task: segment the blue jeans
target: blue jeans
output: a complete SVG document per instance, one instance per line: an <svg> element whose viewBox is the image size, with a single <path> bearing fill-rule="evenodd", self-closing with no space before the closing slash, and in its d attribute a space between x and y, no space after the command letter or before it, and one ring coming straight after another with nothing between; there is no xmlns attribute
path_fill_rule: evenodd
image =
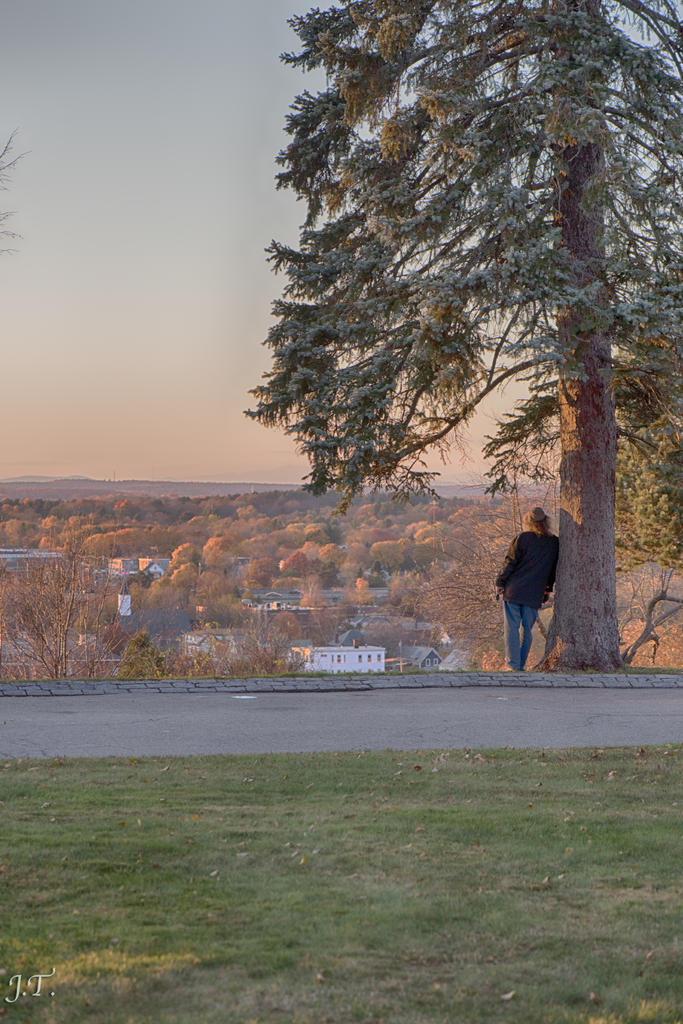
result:
<svg viewBox="0 0 683 1024"><path fill-rule="evenodd" d="M504 633L506 660L509 667L514 670L524 670L525 665L532 641L532 629L537 617L538 610L529 606L505 601L504 606L505 612ZM521 646L520 643L520 625L522 631Z"/></svg>

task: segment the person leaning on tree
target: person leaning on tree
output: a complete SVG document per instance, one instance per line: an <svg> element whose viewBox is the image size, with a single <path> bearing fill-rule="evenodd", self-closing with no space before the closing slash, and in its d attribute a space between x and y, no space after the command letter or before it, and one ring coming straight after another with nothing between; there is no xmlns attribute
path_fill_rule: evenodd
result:
<svg viewBox="0 0 683 1024"><path fill-rule="evenodd" d="M503 595L505 612L504 629L506 660L509 669L519 671L524 670L532 639L532 630L539 610L548 600L554 585L559 548L558 537L552 534L548 518L542 507L534 507L525 518L525 530L512 541L502 569L496 580L497 596Z"/></svg>

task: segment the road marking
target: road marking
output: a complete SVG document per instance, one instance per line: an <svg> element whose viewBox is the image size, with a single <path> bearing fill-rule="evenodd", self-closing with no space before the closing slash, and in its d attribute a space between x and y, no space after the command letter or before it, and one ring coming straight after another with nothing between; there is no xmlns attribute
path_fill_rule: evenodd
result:
<svg viewBox="0 0 683 1024"><path fill-rule="evenodd" d="M232 699L244 700L248 700L257 699L257 695L231 695Z"/></svg>

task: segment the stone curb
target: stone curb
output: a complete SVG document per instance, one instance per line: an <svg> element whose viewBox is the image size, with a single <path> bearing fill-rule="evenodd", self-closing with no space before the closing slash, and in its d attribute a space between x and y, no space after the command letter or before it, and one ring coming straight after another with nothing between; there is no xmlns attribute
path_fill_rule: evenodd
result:
<svg viewBox="0 0 683 1024"><path fill-rule="evenodd" d="M374 690L491 687L532 689L540 688L645 689L674 688L683 690L683 673L651 674L580 674L510 673L501 672L481 673L427 673L418 675L336 676L287 677L260 679L201 679L117 680L20 681L0 683L0 697L62 697L115 695L122 693L225 693L233 695L302 692L354 692Z"/></svg>

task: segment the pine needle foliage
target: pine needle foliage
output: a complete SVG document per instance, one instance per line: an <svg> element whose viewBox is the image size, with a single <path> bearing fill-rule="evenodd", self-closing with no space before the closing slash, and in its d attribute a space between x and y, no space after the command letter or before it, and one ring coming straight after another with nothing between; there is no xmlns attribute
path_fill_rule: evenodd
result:
<svg viewBox="0 0 683 1024"><path fill-rule="evenodd" d="M165 659L163 655L151 640L146 629L142 629L134 635L128 643L124 651L119 668L118 679L153 679L162 678L165 673Z"/></svg>
<svg viewBox="0 0 683 1024"><path fill-rule="evenodd" d="M668 0L354 0L290 19L301 49L282 58L295 69L324 71L328 85L317 93L305 91L294 100L285 128L291 139L279 157L278 187L291 189L308 205L297 248L272 241L268 258L287 279L267 341L273 360L249 416L291 432L311 463L308 485L316 493L335 488L348 498L365 486L388 487L400 495L430 488L434 475L426 470L425 453L447 449L484 399L514 379L527 380L530 391L490 442L494 487L504 487L520 466L533 477L544 470L533 452L557 445L557 378L584 380L582 340L593 335L608 336L611 358L601 371L615 396L621 431L632 435L660 417L675 418L680 381L683 292L683 38L678 6ZM566 247L563 225L573 164L588 153L595 155L577 201L597 230L597 242L582 254Z"/></svg>
<svg viewBox="0 0 683 1024"><path fill-rule="evenodd" d="M631 446L620 455L616 497L617 529L617 549L623 569L632 569L647 563L654 563L662 569L680 572L683 568L683 446L680 435L661 423L640 438L640 444Z"/></svg>

